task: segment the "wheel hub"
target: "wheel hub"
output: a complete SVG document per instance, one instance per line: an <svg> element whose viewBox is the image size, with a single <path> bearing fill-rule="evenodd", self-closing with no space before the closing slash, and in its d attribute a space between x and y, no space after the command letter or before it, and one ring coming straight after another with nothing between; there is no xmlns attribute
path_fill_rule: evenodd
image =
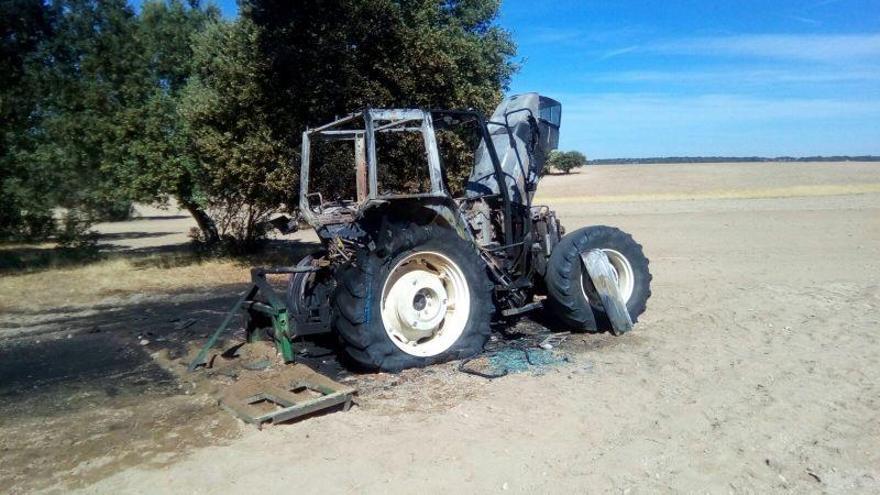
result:
<svg viewBox="0 0 880 495"><path fill-rule="evenodd" d="M446 313L447 294L439 276L425 270L415 270L407 273L398 279L389 295L389 299L396 301L395 312L402 334L410 341L417 341L423 338L431 336L439 327Z"/></svg>
<svg viewBox="0 0 880 495"><path fill-rule="evenodd" d="M632 296L634 289L634 271L629 261L623 254L616 250L607 248L601 249L607 256L619 291L624 302L628 302ZM594 307L600 304L599 302L598 295L595 291L586 269L582 267L582 289L584 296Z"/></svg>
<svg viewBox="0 0 880 495"><path fill-rule="evenodd" d="M420 291L415 297L413 303L413 307L416 311L420 311L424 309L427 305L428 301L427 296Z"/></svg>
<svg viewBox="0 0 880 495"><path fill-rule="evenodd" d="M469 292L463 271L451 260L442 254L431 252L416 252L404 258L390 271L384 286L381 304L381 313L386 332L397 347L412 355L429 356L439 354L454 344L466 326L470 307Z"/></svg>

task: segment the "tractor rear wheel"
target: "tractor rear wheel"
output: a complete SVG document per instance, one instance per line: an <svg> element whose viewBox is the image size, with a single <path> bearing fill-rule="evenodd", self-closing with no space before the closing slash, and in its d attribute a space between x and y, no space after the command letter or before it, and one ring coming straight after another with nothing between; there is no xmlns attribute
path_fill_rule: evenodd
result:
<svg viewBox="0 0 880 495"><path fill-rule="evenodd" d="M554 248L549 261L545 279L548 295L547 305L548 313L572 330L592 332L611 330L611 325L579 255L594 249L600 249L605 252L617 276L619 290L633 322L646 310L647 301L651 294L650 285L652 278L648 267L649 263L643 252L642 246L636 242L630 234L609 226L590 226L569 233Z"/></svg>
<svg viewBox="0 0 880 495"><path fill-rule="evenodd" d="M468 357L480 353L490 334L490 321L493 311L492 287L485 266L472 245L459 237L453 230L436 225L412 226L389 228L383 231L374 242L375 248L360 250L352 262L337 272L337 288L332 299L334 325L345 353L359 367L372 370L394 371Z"/></svg>
<svg viewBox="0 0 880 495"><path fill-rule="evenodd" d="M309 307L308 294L309 289L313 282L314 276L313 272L292 273L289 278L287 290L287 303L291 312L297 314L306 313ZM315 257L310 254L302 258L296 265L297 268L306 268L311 266Z"/></svg>

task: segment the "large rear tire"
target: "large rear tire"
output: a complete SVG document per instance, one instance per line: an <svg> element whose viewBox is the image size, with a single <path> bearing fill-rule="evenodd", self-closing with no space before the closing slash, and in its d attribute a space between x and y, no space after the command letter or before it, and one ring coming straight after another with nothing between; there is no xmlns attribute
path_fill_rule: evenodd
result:
<svg viewBox="0 0 880 495"><path fill-rule="evenodd" d="M355 364L364 369L393 371L469 357L481 352L490 334L490 320L493 312L492 287L485 266L472 245L459 237L453 230L436 225L412 226L385 229L375 241L374 249L361 249L354 260L337 271L337 288L332 299L334 327L339 335L343 351Z"/></svg>
<svg viewBox="0 0 880 495"><path fill-rule="evenodd" d="M632 236L616 228L607 226L592 226L579 229L566 235L552 251L545 280L548 294L547 308L550 315L571 330L591 332L611 330L611 325L579 255L594 249L603 249L618 276L618 287L634 324L646 308L647 301L651 295L650 284L652 276L649 270L649 262L643 252L642 246L635 241Z"/></svg>

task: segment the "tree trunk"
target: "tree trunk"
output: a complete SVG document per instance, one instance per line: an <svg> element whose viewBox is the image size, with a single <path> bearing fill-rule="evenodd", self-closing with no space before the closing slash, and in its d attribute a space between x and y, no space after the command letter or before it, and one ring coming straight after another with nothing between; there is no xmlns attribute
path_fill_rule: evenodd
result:
<svg viewBox="0 0 880 495"><path fill-rule="evenodd" d="M186 208L195 220L202 233L203 239L206 244L212 245L218 243L220 239L216 224L205 211L195 204L187 201L181 201L182 206Z"/></svg>

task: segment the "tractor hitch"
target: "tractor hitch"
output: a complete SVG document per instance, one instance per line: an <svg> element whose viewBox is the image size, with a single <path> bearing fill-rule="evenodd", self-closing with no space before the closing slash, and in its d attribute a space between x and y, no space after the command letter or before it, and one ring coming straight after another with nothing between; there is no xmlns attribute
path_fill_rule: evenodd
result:
<svg viewBox="0 0 880 495"><path fill-rule="evenodd" d="M266 279L267 274L290 274L318 271L317 267L253 267L251 271L251 285L240 296L229 310L224 319L188 367L188 372L193 372L199 367L208 365L208 355L211 349L228 329L234 316L240 312L244 318L247 341L252 342L262 339L265 326L261 324L267 320L271 320L272 337L278 351L286 363L294 362L294 355L291 341L297 334L291 323L290 312L287 304Z"/></svg>
<svg viewBox="0 0 880 495"><path fill-rule="evenodd" d="M239 380L225 388L219 398L220 406L237 417L260 428L267 423L275 424L301 418L335 408L349 409L356 391L314 371L302 364L291 365L261 372L259 376ZM255 267L251 269L251 285L239 297L193 361L189 363L188 371L192 372L201 366L210 366L208 358L211 349L228 329L234 316L239 313L243 316L247 342L256 342L266 337L265 328L269 328L278 353L282 356L286 365L294 362L292 339L301 334L316 333L307 328L304 332L297 332L286 301L276 292L265 276L272 274L288 274L314 272L320 268L309 266L292 267Z"/></svg>

